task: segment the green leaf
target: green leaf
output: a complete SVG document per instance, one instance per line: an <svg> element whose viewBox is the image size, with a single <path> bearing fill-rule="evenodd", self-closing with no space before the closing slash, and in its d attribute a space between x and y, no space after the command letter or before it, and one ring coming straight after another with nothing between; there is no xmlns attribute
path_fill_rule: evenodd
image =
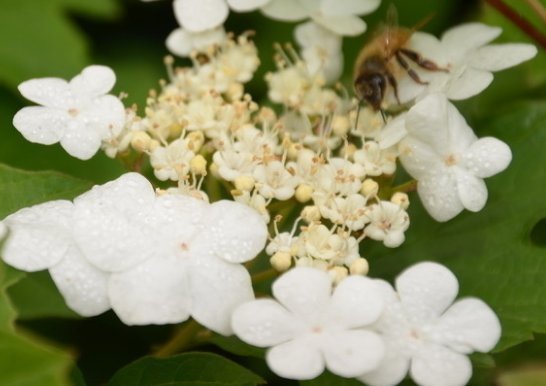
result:
<svg viewBox="0 0 546 386"><path fill-rule="evenodd" d="M538 367L537 366L503 372L499 376L496 383L499 386L546 386L546 367L543 363L542 366Z"/></svg>
<svg viewBox="0 0 546 386"><path fill-rule="evenodd" d="M30 206L47 201L59 199L71 199L89 189L92 184L88 182L56 172L31 172L13 168L6 165L0 164L0 219L16 211L21 208Z"/></svg>
<svg viewBox="0 0 546 386"><path fill-rule="evenodd" d="M35 77L53 76L72 77L82 69L89 62L87 41L83 35L68 18L65 6L76 11L90 13L95 16L116 15L118 10L113 1L103 0L99 1L53 0L1 0L0 5L0 69L0 81L14 88L19 83L24 80Z"/></svg>
<svg viewBox="0 0 546 386"><path fill-rule="evenodd" d="M64 300L47 271L28 273L27 276L10 287L7 292L11 300L20 320L32 319L50 317L75 318L80 318L75 312L68 308Z"/></svg>
<svg viewBox="0 0 546 386"><path fill-rule="evenodd" d="M18 335L14 333L0 330L0 384L14 386L57 386L68 385L67 374L71 365L71 361L69 356L58 349L50 347L42 343L32 341L28 338Z"/></svg>
<svg viewBox="0 0 546 386"><path fill-rule="evenodd" d="M0 262L0 385L21 386L69 386L67 375L72 363L69 355L36 339L31 339L16 332L13 325L16 314L12 307L11 303L5 292L8 287L22 278L24 274Z"/></svg>
<svg viewBox="0 0 546 386"><path fill-rule="evenodd" d="M376 247L368 251L374 276L393 277L410 264L425 260L437 260L451 268L460 280L460 296L477 296L489 304L501 319L503 335L496 349L498 351L532 338L534 332L546 332L546 282L543 277L546 270L546 251L544 245L535 245L531 239L534 226L546 217L545 183L546 179L546 154L544 148L546 141L546 102L512 105L504 114L491 118L483 129L482 134L496 136L510 145L513 153L513 161L507 170L487 180L489 191L489 199L485 209L478 213L463 213L447 223L436 223L425 213L416 196L412 196L412 205L409 210L412 225L407 233L407 241L399 248L393 250Z"/></svg>
<svg viewBox="0 0 546 386"><path fill-rule="evenodd" d="M265 383L260 377L235 363L218 355L210 353L186 353L167 358L144 357L121 369L109 382L107 386L194 386L198 385L209 386L252 386Z"/></svg>
<svg viewBox="0 0 546 386"><path fill-rule="evenodd" d="M214 334L210 339L210 343L214 344L226 351L240 356L247 356L259 358L265 358L265 349L252 346L242 341L235 336L231 336L227 337L219 334Z"/></svg>

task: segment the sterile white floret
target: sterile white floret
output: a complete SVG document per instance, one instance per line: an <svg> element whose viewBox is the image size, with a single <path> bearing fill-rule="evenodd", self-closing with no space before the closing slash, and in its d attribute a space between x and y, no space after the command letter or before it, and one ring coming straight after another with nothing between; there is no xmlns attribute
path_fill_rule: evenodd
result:
<svg viewBox="0 0 546 386"><path fill-rule="evenodd" d="M486 352L494 348L500 337L501 327L498 318L488 305L479 299L468 297L454 301L458 292L458 281L451 271L442 265L431 262L423 262L410 267L396 278L396 291L387 282L377 281L381 286L386 303L386 307L379 321L374 324L374 329L384 338L386 346L386 355L377 369L359 377L365 384L372 386L386 386L395 385L402 381L408 372L411 378L420 386L461 386L467 384L472 374L471 360L466 356L474 352Z"/></svg>
<svg viewBox="0 0 546 386"><path fill-rule="evenodd" d="M355 377L376 367L383 357L383 343L379 335L365 329L379 318L383 308L383 299L373 280L359 276L346 277L334 290L328 273L313 268L297 267L284 274L275 281L271 289L276 299L261 299L252 301L239 306L233 314L232 325L236 335L245 342L260 347L271 347L266 354L267 363L273 372L285 378L302 380L316 378L326 368L333 373L345 377Z"/></svg>
<svg viewBox="0 0 546 386"><path fill-rule="evenodd" d="M47 78L31 79L20 84L18 88L22 96L42 106L23 107L13 118L13 124L24 137L31 142L49 145L59 142L64 149L72 156L84 160L91 158L99 149L103 140L116 137L122 130L125 122L125 112L123 104L117 97L107 94L113 88L116 78L114 72L107 66L92 65L86 68L69 82L59 78Z"/></svg>

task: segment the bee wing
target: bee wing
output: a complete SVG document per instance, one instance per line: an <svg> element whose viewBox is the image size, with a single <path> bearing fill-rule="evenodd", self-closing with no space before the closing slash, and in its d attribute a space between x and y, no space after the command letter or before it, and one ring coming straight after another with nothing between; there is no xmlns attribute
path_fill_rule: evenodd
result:
<svg viewBox="0 0 546 386"><path fill-rule="evenodd" d="M386 18L386 22L382 29L384 32L384 42L385 50L387 57L391 57L398 48L397 40L398 20L398 13L396 8L394 4L391 2L387 10Z"/></svg>

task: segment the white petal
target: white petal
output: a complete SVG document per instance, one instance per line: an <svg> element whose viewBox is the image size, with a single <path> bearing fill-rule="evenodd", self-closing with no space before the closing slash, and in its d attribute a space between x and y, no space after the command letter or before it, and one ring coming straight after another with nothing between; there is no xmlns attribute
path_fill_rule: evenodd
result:
<svg viewBox="0 0 546 386"><path fill-rule="evenodd" d="M71 94L68 84L65 80L58 78L40 78L25 81L18 86L18 89L23 96L33 102L49 107L55 107L63 109L71 102L73 97Z"/></svg>
<svg viewBox="0 0 546 386"><path fill-rule="evenodd" d="M440 316L452 303L458 292L458 281L452 272L444 266L440 264L431 262L423 262L414 265L403 272L396 278L396 288L398 292L403 306L410 319L423 322L428 321Z"/></svg>
<svg viewBox="0 0 546 386"><path fill-rule="evenodd" d="M474 52L470 58L469 65L477 69L480 69L488 71L498 71L515 66L534 57L537 53L537 48L530 44L521 44L514 43L510 44L498 44L481 47Z"/></svg>
<svg viewBox="0 0 546 386"><path fill-rule="evenodd" d="M484 137L473 143L464 154L464 166L474 175L481 178L486 178L494 175L504 170L509 164L511 162L512 156L511 150L507 144L495 138L489 137Z"/></svg>
<svg viewBox="0 0 546 386"><path fill-rule="evenodd" d="M377 334L373 332L365 330L353 330L351 331L338 331L332 334L330 338L325 340L323 347L323 351L325 358L327 368L333 373L345 377L355 377L377 368L384 355L384 344L382 338Z"/></svg>
<svg viewBox="0 0 546 386"><path fill-rule="evenodd" d="M474 351L487 352L494 348L501 336L501 326L499 320L491 308L480 299L472 298L466 298L456 302L443 314L435 328L435 333L440 333L437 342L446 345L459 352L467 354Z"/></svg>
<svg viewBox="0 0 546 386"><path fill-rule="evenodd" d="M295 338L303 329L301 322L294 318L287 310L274 300L268 299L259 299L241 305L235 310L232 316L232 327L234 332L240 339L249 344L259 347L267 347L279 344Z"/></svg>
<svg viewBox="0 0 546 386"><path fill-rule="evenodd" d="M99 150L101 143L101 134L92 130L87 130L86 123L83 119L73 118L69 120L60 142L62 147L67 151L67 153L76 158L83 160L88 160Z"/></svg>
<svg viewBox="0 0 546 386"><path fill-rule="evenodd" d="M267 4L270 0L227 0L229 7L235 11L240 12L246 12L255 10Z"/></svg>
<svg viewBox="0 0 546 386"><path fill-rule="evenodd" d="M466 209L475 212L481 211L485 205L487 200L488 194L487 188L483 180L460 168L456 167L457 189L460 201Z"/></svg>
<svg viewBox="0 0 546 386"><path fill-rule="evenodd" d="M191 36L188 31L187 31L182 28L177 28L169 34L166 41L166 45L169 51L174 54L181 57L185 57L189 56L193 48L192 40Z"/></svg>
<svg viewBox="0 0 546 386"><path fill-rule="evenodd" d="M273 19L285 21L298 21L307 18L310 12L297 1L291 0L271 0L265 6L261 8L261 11L267 16Z"/></svg>
<svg viewBox="0 0 546 386"><path fill-rule="evenodd" d="M405 170L415 179L420 180L428 176L440 176L446 173L446 168L440 155L429 145L412 136L404 138L399 146L400 156L400 160Z"/></svg>
<svg viewBox="0 0 546 386"><path fill-rule="evenodd" d="M123 104L117 97L110 95L106 95L94 99L92 103L85 108L81 113L81 118L87 121L85 130L99 134L100 140L116 137L123 129L125 122L125 109Z"/></svg>
<svg viewBox="0 0 546 386"><path fill-rule="evenodd" d="M107 272L124 271L155 255L160 244L155 242L153 237L155 224L151 224L152 208L155 196L152 186L142 175L135 173L128 173L115 180L100 186L95 186L92 190L74 199L75 211L74 236L88 259L95 266Z"/></svg>
<svg viewBox="0 0 546 386"><path fill-rule="evenodd" d="M298 25L294 30L294 37L298 44L303 47L309 47L319 45L329 52L333 51L337 51L341 49L342 40L340 37L329 30L312 21L309 21Z"/></svg>
<svg viewBox="0 0 546 386"><path fill-rule="evenodd" d="M266 355L266 360L269 367L272 371L283 378L301 380L313 379L323 372L325 366L323 357L319 349L315 345L301 338L284 343L274 347L269 350Z"/></svg>
<svg viewBox="0 0 546 386"><path fill-rule="evenodd" d="M435 175L425 176L419 179L417 189L418 194L427 212L436 220L442 222L447 221L459 214L464 208L458 195L456 180L453 173L439 173Z"/></svg>
<svg viewBox="0 0 546 386"><path fill-rule="evenodd" d="M123 322L128 325L162 324L173 323L178 323L188 319L190 312L190 301L187 271L187 262L174 256L170 256L149 260L129 270L119 273L111 274L108 291L111 302L112 308Z"/></svg>
<svg viewBox="0 0 546 386"><path fill-rule="evenodd" d="M491 41L501 34L502 29L498 27L493 27L480 23L465 23L450 29L444 33L441 40L443 45L449 50L453 50L460 51L462 55L465 50L473 49L481 46Z"/></svg>
<svg viewBox="0 0 546 386"><path fill-rule="evenodd" d="M226 34L224 28L221 26L216 28L202 32L198 33L192 33L192 39L193 47L198 50L203 51L212 46L216 45L220 45L226 38Z"/></svg>
<svg viewBox="0 0 546 386"><path fill-rule="evenodd" d="M366 24L363 20L356 16L330 16L314 15L313 20L317 23L339 35L346 36L356 36L362 34L366 29Z"/></svg>
<svg viewBox="0 0 546 386"><path fill-rule="evenodd" d="M37 271L52 267L64 258L69 252L74 242L70 232L72 217L74 209L73 204L69 201L60 200L48 202L28 208L24 208L9 216L4 220L4 224L8 226L10 233L3 246L2 255L6 263L25 271Z"/></svg>
<svg viewBox="0 0 546 386"><path fill-rule="evenodd" d="M191 316L204 326L220 334L229 335L233 333L231 326L231 315L238 306L246 302L254 299L254 295L250 276L246 268L238 264L232 264L213 257L203 256L192 256L189 275L191 302Z"/></svg>
<svg viewBox="0 0 546 386"><path fill-rule="evenodd" d="M190 32L200 32L220 26L227 18L229 10L225 0L175 0L173 4L175 15L178 21L182 27Z"/></svg>
<svg viewBox="0 0 546 386"><path fill-rule="evenodd" d="M442 346L431 344L427 344L421 349L419 354L413 357L410 370L411 378L418 384L422 386L463 386L470 380L472 373L472 368L470 360L464 355L455 352Z"/></svg>
<svg viewBox="0 0 546 386"><path fill-rule="evenodd" d="M17 112L13 119L13 124L18 131L30 142L48 145L54 144L60 140L66 128L70 118L67 112L63 110L46 107L35 106L25 107Z"/></svg>
<svg viewBox="0 0 546 386"><path fill-rule="evenodd" d="M406 128L409 136L418 140L427 145L435 152L439 154L444 154L449 147L450 143L450 139L448 133L448 128L450 124L448 120L449 114L449 103L445 96L439 93L435 93L427 96L414 105L406 115Z"/></svg>
<svg viewBox="0 0 546 386"><path fill-rule="evenodd" d="M207 224L206 228L195 242L203 242L212 252L216 256L227 261L234 263L246 262L257 256L264 249L268 234L267 228L260 214L255 210L243 204L227 200L222 200L211 205L205 216Z"/></svg>
<svg viewBox="0 0 546 386"><path fill-rule="evenodd" d="M380 0L322 0L321 2L320 9L322 13L327 16L337 16L360 15L368 14L376 10L380 4Z"/></svg>
<svg viewBox="0 0 546 386"><path fill-rule="evenodd" d="M405 125L405 119L407 113L402 113L391 120L386 124L384 128L380 131L378 139L380 149L386 149L398 143L407 135L407 131Z"/></svg>
<svg viewBox="0 0 546 386"><path fill-rule="evenodd" d="M328 274L321 270L312 268L300 267L296 267L283 274L272 284L272 291L277 300L295 314L305 320L310 321L316 320L317 315L321 315L326 309L330 301L332 283Z"/></svg>
<svg viewBox="0 0 546 386"><path fill-rule="evenodd" d="M350 276L342 281L335 289L332 296L330 307L330 314L337 324L347 328L356 328L368 325L376 321L383 310L384 304L382 296L373 280L359 276Z"/></svg>
<svg viewBox="0 0 546 386"><path fill-rule="evenodd" d="M490 85L493 80L493 75L487 71L470 68L467 67L463 72L456 77L451 77L448 85L445 91L447 97L452 100L463 100L478 94Z"/></svg>
<svg viewBox="0 0 546 386"><path fill-rule="evenodd" d="M107 94L113 87L116 81L116 77L114 71L109 67L101 65L92 65L87 67L78 75L70 81L70 88L75 94L91 98Z"/></svg>
<svg viewBox="0 0 546 386"><path fill-rule="evenodd" d="M86 317L98 315L110 309L110 303L107 292L108 275L104 272L99 270L90 264L76 247L72 246L67 253L62 261L49 270L51 276L69 307L81 315Z"/></svg>
<svg viewBox="0 0 546 386"><path fill-rule="evenodd" d="M374 370L358 377L359 380L370 386L393 386L399 384L405 377L409 369L410 364L410 360L401 356L395 355L390 356L387 351L386 358L382 360L378 367Z"/></svg>

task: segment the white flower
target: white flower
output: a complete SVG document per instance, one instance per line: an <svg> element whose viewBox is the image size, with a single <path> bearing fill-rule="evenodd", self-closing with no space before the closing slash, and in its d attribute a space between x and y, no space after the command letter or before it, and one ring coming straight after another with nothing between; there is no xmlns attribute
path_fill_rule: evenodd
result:
<svg viewBox="0 0 546 386"><path fill-rule="evenodd" d="M416 32L409 41L408 48L422 55L448 71L430 71L423 69L416 65L411 65L422 80L429 83L425 85L419 85L407 76L399 81L400 99L404 102L418 95L423 96L430 93L439 92L444 93L450 100L459 100L468 98L479 93L489 86L493 79L492 73L517 65L534 57L538 51L532 44L487 44L501 34L501 28L488 26L480 23L468 23L452 28L445 32L440 40L429 34L422 32Z"/></svg>
<svg viewBox="0 0 546 386"><path fill-rule="evenodd" d="M375 240L379 240L383 241L384 245L392 248L397 247L403 243L405 239L404 232L409 228L409 217L405 210L398 205L387 201L381 201L380 203L370 206L367 215L369 219L370 223L365 229L365 234L369 237Z"/></svg>
<svg viewBox="0 0 546 386"><path fill-rule="evenodd" d="M226 34L224 28L220 26L213 29L207 30L200 32L191 32L182 28L178 28L171 32L166 41L166 45L170 52L181 57L187 57L194 51L201 52L205 52L208 48L222 44L226 39Z"/></svg>
<svg viewBox="0 0 546 386"><path fill-rule="evenodd" d="M492 310L481 300L474 298L464 298L453 303L457 295L458 285L456 277L445 267L436 263L424 262L415 265L403 272L396 280L396 293L387 282L382 281L386 307L379 321L374 325L374 329L385 339L386 349L385 359L376 370L363 375L359 379L371 386L385 386L396 385L409 373L412 379L420 386L463 386L470 380L472 372L471 362L466 355L475 351L486 352L492 349L500 338L501 327L498 319Z"/></svg>
<svg viewBox="0 0 546 386"><path fill-rule="evenodd" d="M308 71L311 75L322 74L327 83L332 83L338 80L343 70L343 63L342 40L340 36L335 34L321 26L313 22L307 22L296 27L294 32L295 38L302 49L301 54L303 60L307 66Z"/></svg>
<svg viewBox="0 0 546 386"><path fill-rule="evenodd" d="M295 189L299 182L298 178L294 176L287 170L282 162L278 161L272 161L265 165L257 165L253 171L253 175L260 194L267 199L271 198L275 198L279 200L288 200L294 195Z"/></svg>
<svg viewBox="0 0 546 386"><path fill-rule="evenodd" d="M380 144L374 141L368 141L364 143L363 148L356 151L353 155L355 162L363 166L367 176L378 176L384 174L393 174L396 169L396 162L397 154L395 150L391 148L387 149L381 149Z"/></svg>
<svg viewBox="0 0 546 386"><path fill-rule="evenodd" d="M206 327L222 334L231 334L229 319L234 306L253 298L249 274L239 263L252 259L265 245L267 230L260 215L246 206L228 201L220 201L211 205L199 199L178 194L163 194L156 196L150 183L140 174L128 173L116 180L95 188L75 199L73 204L68 201L56 201L21 210L4 220L13 234L5 244L3 256L8 263L25 270L37 270L49 268L53 278L70 307L82 315L96 315L111 307L125 324L153 324L176 323L186 320L190 315Z"/></svg>
<svg viewBox="0 0 546 386"><path fill-rule="evenodd" d="M42 78L29 80L20 84L18 88L24 97L42 106L24 107L13 117L13 124L29 142L49 145L59 142L64 149L71 155L77 158L85 160L91 158L100 148L102 140L115 137L120 133L123 128L125 120L124 106L116 96L106 95L113 87L116 79L114 73L109 67L94 65L86 68L69 82L59 78Z"/></svg>
<svg viewBox="0 0 546 386"><path fill-rule="evenodd" d="M377 334L364 329L379 318L383 307L381 294L373 281L367 278L354 276L345 279L332 291L331 279L326 272L311 268L297 267L284 274L273 283L272 291L277 301L270 299L261 299L249 302L238 307L232 315L232 325L236 335L245 342L260 347L271 347L266 354L267 365L277 374L285 378L302 380L315 378L324 371L325 367L333 373L345 377L354 377L375 368L383 356L383 342Z"/></svg>
<svg viewBox="0 0 546 386"><path fill-rule="evenodd" d="M401 141L399 146L401 163L410 175L418 181L417 191L424 206L431 216L438 221L446 221L454 217L465 208L475 212L483 208L487 200L488 193L483 179L499 173L507 167L511 160L511 151L505 143L492 137L478 139L474 133L454 106L442 94L433 94L428 96L414 106L408 113L405 120L408 136Z"/></svg>
<svg viewBox="0 0 546 386"><path fill-rule="evenodd" d="M188 173L190 169L190 162L195 155L193 151L189 150L187 142L182 139L177 139L169 144L165 147L158 147L153 150L150 155L150 161L151 165L154 169L154 173L157 178L162 181L169 180L177 181L184 178Z"/></svg>
<svg viewBox="0 0 546 386"><path fill-rule="evenodd" d="M261 7L261 11L269 17L280 20L289 21L296 21L310 18L316 23L336 34L344 36L355 36L363 33L366 29L366 24L358 16L370 13L377 9L380 4L380 0L318 0L314 1L302 0L269 0L266 5Z"/></svg>

